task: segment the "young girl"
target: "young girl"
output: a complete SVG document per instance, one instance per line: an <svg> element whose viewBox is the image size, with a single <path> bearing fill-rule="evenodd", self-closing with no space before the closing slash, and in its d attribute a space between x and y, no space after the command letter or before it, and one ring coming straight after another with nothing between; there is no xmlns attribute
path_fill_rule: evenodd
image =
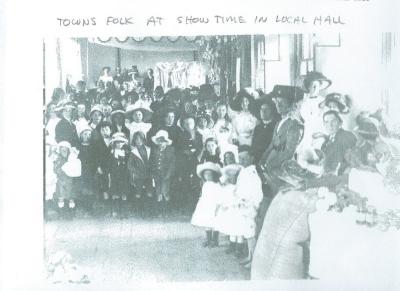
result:
<svg viewBox="0 0 400 291"><path fill-rule="evenodd" d="M216 215L215 224L215 228L220 232L230 236L229 237L230 243L226 253L232 253L237 252L241 243L243 243L243 239L241 240L236 236L237 232L235 228L237 220L240 214L238 206L239 202L235 195L235 187L238 175L242 167L236 163L227 165L221 170L222 174L220 181L221 181L222 185L220 194L221 198L221 203Z"/></svg>
<svg viewBox="0 0 400 291"><path fill-rule="evenodd" d="M133 191L136 199L140 199L146 197L150 199L152 196L152 178L150 174L150 157L151 149L145 145L146 138L144 132L138 131L133 134L132 141L132 148L128 160L128 169L130 173L130 183L133 187ZM143 205L138 205L141 210L144 208Z"/></svg>
<svg viewBox="0 0 400 291"><path fill-rule="evenodd" d="M203 139L203 143L208 139L215 136L214 130L212 129L213 123L213 121L210 115L209 115L204 112L200 111L197 116L196 121L197 128L196 126L196 128L198 132L202 135Z"/></svg>
<svg viewBox="0 0 400 291"><path fill-rule="evenodd" d="M221 102L217 104L216 111L216 121L213 128L216 136L217 141L221 148L225 147L224 146L229 144L232 133L232 125L227 114L228 110L226 103Z"/></svg>
<svg viewBox="0 0 400 291"><path fill-rule="evenodd" d="M150 159L151 171L154 179L157 198L158 203L161 211L160 216L165 216L165 212L168 204L170 200L170 188L172 176L175 171L175 162L176 160L174 147L172 145L172 140L168 136L168 132L164 130L159 130L151 139L155 146L152 151Z"/></svg>
<svg viewBox="0 0 400 291"><path fill-rule="evenodd" d="M205 228L206 232L206 240L203 244L203 247L213 247L218 246L218 240L219 232L214 229L215 225L215 216L219 204L221 187L218 181L221 174L220 165L210 162L206 162L197 166L197 174L204 182L202 189L201 195L191 220L191 224L200 227Z"/></svg>
<svg viewBox="0 0 400 291"><path fill-rule="evenodd" d="M200 155L200 163L209 162L218 163L221 167L222 165L220 158L220 152L217 141L215 138L210 137L206 140L204 144L204 148L201 154Z"/></svg>
<svg viewBox="0 0 400 291"><path fill-rule="evenodd" d="M54 171L57 176L56 194L55 196L58 200L58 207L60 211L60 215L67 218L71 218L74 216L75 204L75 200L77 196L76 190L74 186L75 178L81 176L81 162L77 159L76 150L71 147L70 143L66 141L63 141L58 144L58 156L54 163ZM64 204L67 202L67 205Z"/></svg>
<svg viewBox="0 0 400 291"><path fill-rule="evenodd" d="M111 213L113 217L120 215L121 218L127 216L127 199L129 191L129 174L127 165L128 163L128 153L125 146L128 144L128 141L124 134L119 132L113 134L110 144L111 148L110 175L109 173L110 183L110 192L112 200L112 206Z"/></svg>

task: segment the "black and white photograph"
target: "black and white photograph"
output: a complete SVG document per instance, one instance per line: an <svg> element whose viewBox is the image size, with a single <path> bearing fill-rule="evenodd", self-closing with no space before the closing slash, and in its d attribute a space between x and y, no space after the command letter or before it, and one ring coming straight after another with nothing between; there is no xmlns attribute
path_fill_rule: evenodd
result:
<svg viewBox="0 0 400 291"><path fill-rule="evenodd" d="M352 33L326 33L117 37L43 38L43 151L44 155L43 192L44 249L46 280L53 284L84 284L156 282L287 280L351 280L355 278L373 278L384 281L395 279L399 271L400 199L400 137L398 64L400 56L400 39L397 33L360 34Z"/></svg>

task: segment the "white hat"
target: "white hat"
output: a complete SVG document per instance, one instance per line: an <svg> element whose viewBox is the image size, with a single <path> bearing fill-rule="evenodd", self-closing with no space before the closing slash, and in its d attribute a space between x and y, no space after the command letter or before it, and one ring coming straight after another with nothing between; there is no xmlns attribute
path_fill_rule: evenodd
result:
<svg viewBox="0 0 400 291"><path fill-rule="evenodd" d="M76 107L73 102L65 100L63 100L59 102L54 110L57 111L61 111L65 109L70 108L75 109Z"/></svg>
<svg viewBox="0 0 400 291"><path fill-rule="evenodd" d="M62 141L57 144L58 148L63 147L65 147L69 149L70 151L72 148L71 144L67 141Z"/></svg>
<svg viewBox="0 0 400 291"><path fill-rule="evenodd" d="M95 104L92 108L89 115L91 116L93 113L93 112L97 111L103 114L104 115L103 109L102 108L99 104Z"/></svg>
<svg viewBox="0 0 400 291"><path fill-rule="evenodd" d="M152 142L158 145L160 143L160 139L163 139L163 142L165 142L169 145L173 144L171 139L169 139L168 132L164 130L159 130L156 134L156 135L151 138Z"/></svg>
<svg viewBox="0 0 400 291"><path fill-rule="evenodd" d="M198 177L202 178L202 173L206 170L210 170L220 175L221 175L221 169L219 165L215 163L210 162L206 162L202 164L200 164L198 165L196 171Z"/></svg>
<svg viewBox="0 0 400 291"><path fill-rule="evenodd" d="M77 133L79 137L80 137L83 132L87 131L91 131L93 130L89 125L85 125L81 127L77 127Z"/></svg>
<svg viewBox="0 0 400 291"><path fill-rule="evenodd" d="M126 137L124 133L120 132L117 132L113 134L110 143L119 142L121 142L128 143L128 139Z"/></svg>

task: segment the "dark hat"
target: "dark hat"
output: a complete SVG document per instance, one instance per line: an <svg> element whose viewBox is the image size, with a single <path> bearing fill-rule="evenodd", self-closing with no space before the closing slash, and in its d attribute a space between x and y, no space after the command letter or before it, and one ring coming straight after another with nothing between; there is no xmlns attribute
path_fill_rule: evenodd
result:
<svg viewBox="0 0 400 291"><path fill-rule="evenodd" d="M303 80L304 89L308 91L310 86L313 81L320 81L321 83L321 89L325 89L329 87L332 83L332 81L330 80L325 76L321 73L316 71L313 71L309 72L305 75L301 77Z"/></svg>
<svg viewBox="0 0 400 291"><path fill-rule="evenodd" d="M336 110L329 109L327 110L323 113L323 119L324 119L326 115L332 114L335 115L338 120L340 120L341 123L343 121L341 117L339 112Z"/></svg>
<svg viewBox="0 0 400 291"><path fill-rule="evenodd" d="M248 99L250 103L249 108L252 112L253 109L254 111L255 103L254 97L249 94L246 90L242 89L238 92L237 93L235 99L232 101L230 105L232 110L239 111L241 111L242 110L241 105L242 101L244 98Z"/></svg>
<svg viewBox="0 0 400 291"><path fill-rule="evenodd" d="M358 123L360 124L355 128L355 132L359 134L364 137L369 138L377 138L379 135L379 130L375 124L372 121L364 120Z"/></svg>
<svg viewBox="0 0 400 291"><path fill-rule="evenodd" d="M344 95L339 93L331 93L326 96L324 101L319 104L320 108L324 107L325 106L330 102L335 102L337 103L339 107L340 113L348 113L350 109L351 101L350 97L348 95Z"/></svg>
<svg viewBox="0 0 400 291"><path fill-rule="evenodd" d="M287 99L293 102L296 102L302 100L305 92L300 88L295 86L281 85L275 85L273 89L268 95L272 98L280 98Z"/></svg>

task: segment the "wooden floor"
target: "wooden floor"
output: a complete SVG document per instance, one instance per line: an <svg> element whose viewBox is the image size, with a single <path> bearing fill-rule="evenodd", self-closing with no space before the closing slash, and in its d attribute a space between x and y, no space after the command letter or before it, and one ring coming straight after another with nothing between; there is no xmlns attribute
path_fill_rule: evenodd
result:
<svg viewBox="0 0 400 291"><path fill-rule="evenodd" d="M194 227L189 223L190 217L181 216L167 219L157 218L130 218L121 220L116 218L98 218L76 219L72 221L58 220L46 222L45 227L45 241L46 257L58 251L64 251L70 254L81 271L86 273L92 284L114 282L127 283L152 281L161 282L210 281L233 280L248 280L249 272L239 265L237 259L231 255L225 254L224 250L228 242L226 237L220 238L221 246L213 249L205 248L201 246L205 236L203 230Z"/></svg>

